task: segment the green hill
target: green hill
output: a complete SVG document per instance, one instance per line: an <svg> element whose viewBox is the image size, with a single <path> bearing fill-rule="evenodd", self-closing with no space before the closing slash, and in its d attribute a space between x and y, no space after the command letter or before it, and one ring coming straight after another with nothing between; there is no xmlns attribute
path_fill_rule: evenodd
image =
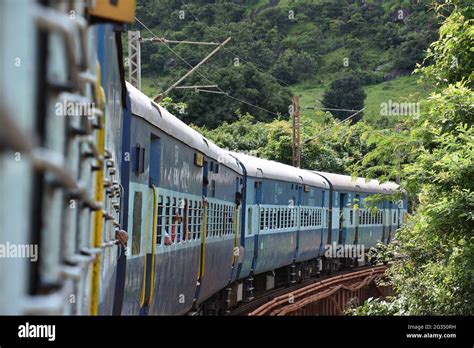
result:
<svg viewBox="0 0 474 348"><path fill-rule="evenodd" d="M213 128L225 121L231 122L237 119L236 111L252 114L257 121L269 122L279 115L287 117L292 94L301 95L301 106L321 106L322 95L332 81L347 74L356 74L366 93L364 119L378 127L392 126L396 118L381 119L380 111L382 103L407 101L416 102L430 93L430 88L425 85L416 85L416 76L409 76L417 63L422 61L426 49L436 36L439 21L431 10L429 1L389 0L382 1L320 0L279 1L249 0L234 1L186 0L138 0L137 17L158 36L178 40L206 41L221 42L230 36L231 41L182 84L218 84L220 89L230 95L178 90L169 93L173 100L188 103L188 113L180 115L185 122ZM142 43L142 90L149 95L154 95L166 89L190 68L181 59L194 66L211 51L212 47L183 44L168 46L155 43ZM303 117L317 120L320 113L303 109ZM142 32L142 37L152 36L137 22L132 28Z"/></svg>

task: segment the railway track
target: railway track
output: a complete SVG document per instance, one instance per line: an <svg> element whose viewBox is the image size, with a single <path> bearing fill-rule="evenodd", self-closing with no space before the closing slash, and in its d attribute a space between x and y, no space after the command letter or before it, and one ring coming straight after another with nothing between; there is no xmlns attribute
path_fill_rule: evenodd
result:
<svg viewBox="0 0 474 348"><path fill-rule="evenodd" d="M337 286L337 282L341 283L359 278L371 278L383 274L387 266L365 266L343 271L337 273L316 278L312 278L288 287L282 287L264 293L253 300L243 304L232 310L228 315L233 316L244 316L249 315L253 316L266 315L275 315L275 309L289 305L296 304L302 299L301 295L308 295L309 292L314 292L323 291L324 288L334 290L332 287Z"/></svg>

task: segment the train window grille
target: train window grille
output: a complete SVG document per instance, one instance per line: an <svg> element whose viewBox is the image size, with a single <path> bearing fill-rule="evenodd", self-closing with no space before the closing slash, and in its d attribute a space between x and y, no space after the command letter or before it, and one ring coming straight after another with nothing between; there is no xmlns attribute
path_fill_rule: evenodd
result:
<svg viewBox="0 0 474 348"><path fill-rule="evenodd" d="M184 203L181 198L180 201L180 205L182 209L183 214L182 225L182 241L184 242L188 240L189 239L188 220L189 211L188 208L188 199L184 198Z"/></svg>
<svg viewBox="0 0 474 348"><path fill-rule="evenodd" d="M201 229L203 218L203 213L202 202L199 202L198 205L197 218L197 222L196 227L197 235L196 239L199 240L201 239Z"/></svg>
<svg viewBox="0 0 474 348"><path fill-rule="evenodd" d="M214 203L211 203L209 206L209 218L208 220L209 224L208 233L209 237L213 237L214 235L214 228L215 210Z"/></svg>
<svg viewBox="0 0 474 348"><path fill-rule="evenodd" d="M212 221L212 236L214 237L216 236L218 232L216 226L217 228L217 221L218 217L217 215L218 211L218 207L216 203L213 204Z"/></svg>
<svg viewBox="0 0 474 348"><path fill-rule="evenodd" d="M231 219L232 221L231 214L231 207L224 206L224 227L225 225L224 231L224 235L229 235L231 230Z"/></svg>
<svg viewBox="0 0 474 348"><path fill-rule="evenodd" d="M232 231L232 224L233 218L232 211L232 207L229 206L224 208L226 212L224 223L226 226L226 235L230 235Z"/></svg>
<svg viewBox="0 0 474 348"><path fill-rule="evenodd" d="M354 212L351 208L350 213L350 225L353 225L354 216Z"/></svg>
<svg viewBox="0 0 474 348"><path fill-rule="evenodd" d="M274 210L275 209L271 208L269 210L269 229L272 230L274 229Z"/></svg>
<svg viewBox="0 0 474 348"><path fill-rule="evenodd" d="M220 210L219 215L221 218L219 222L220 222L219 228L220 234L221 236L227 234L227 227L228 229L227 222L227 207L224 205L220 205L221 209Z"/></svg>
<svg viewBox="0 0 474 348"><path fill-rule="evenodd" d="M260 212L260 229L261 231L264 230L265 224L265 220L264 222L265 216L265 209L262 209L261 207Z"/></svg>
<svg viewBox="0 0 474 348"><path fill-rule="evenodd" d="M210 203L209 208L209 217L208 222L209 220L209 225L208 234L211 238L215 236L215 205L214 203Z"/></svg>
<svg viewBox="0 0 474 348"><path fill-rule="evenodd" d="M266 208L264 208L264 230L268 230L269 222L269 210Z"/></svg>
<svg viewBox="0 0 474 348"><path fill-rule="evenodd" d="M221 231L221 229L219 228L221 225L221 211L220 204L215 204L214 221L214 235L215 237L220 235Z"/></svg>
<svg viewBox="0 0 474 348"><path fill-rule="evenodd" d="M201 210L198 202L194 200L193 205L193 226L192 230L193 234L193 239L195 240L199 240L200 238L200 218Z"/></svg>
<svg viewBox="0 0 474 348"><path fill-rule="evenodd" d="M163 196L159 194L158 199L158 203L157 222L157 233L156 244L162 245L162 238L163 220L164 204Z"/></svg>
<svg viewBox="0 0 474 348"><path fill-rule="evenodd" d="M273 218L274 217L273 229L278 229L279 222L278 219L278 213L280 209L281 208L274 208Z"/></svg>
<svg viewBox="0 0 474 348"><path fill-rule="evenodd" d="M218 218L219 216L218 223L218 235L222 236L224 234L225 224L225 218L224 209L225 209L223 204L219 204L218 207L219 208L218 213Z"/></svg>

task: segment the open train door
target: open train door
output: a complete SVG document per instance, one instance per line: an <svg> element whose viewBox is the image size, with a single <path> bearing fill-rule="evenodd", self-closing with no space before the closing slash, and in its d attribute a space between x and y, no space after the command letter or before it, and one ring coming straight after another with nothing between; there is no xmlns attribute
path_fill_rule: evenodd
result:
<svg viewBox="0 0 474 348"><path fill-rule="evenodd" d="M143 278L143 286L142 290L140 314L146 316L153 297L155 286L156 271L155 266L155 259L157 239L157 227L158 223L157 219L158 215L158 188L160 184L160 171L161 153L160 138L152 134L150 140L150 155L149 178L149 183L152 199L152 205L147 207L151 213L151 227L148 225L149 221L147 218L146 235L146 243L145 264Z"/></svg>

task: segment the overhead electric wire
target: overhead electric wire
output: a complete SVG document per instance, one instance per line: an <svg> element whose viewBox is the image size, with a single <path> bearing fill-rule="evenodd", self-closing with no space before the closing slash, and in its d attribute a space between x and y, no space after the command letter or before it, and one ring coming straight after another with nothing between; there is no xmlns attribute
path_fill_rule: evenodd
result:
<svg viewBox="0 0 474 348"><path fill-rule="evenodd" d="M279 117L280 114L269 110L236 97L231 96L230 94L224 91L219 87L216 88L224 95L229 98L242 103L248 105L266 112ZM193 66L176 52L166 43L164 42L164 46L166 47L175 55L187 65L191 68L193 68ZM135 16L135 20L140 24L152 35L156 38L160 38L157 35ZM194 71L197 73L211 84L216 84L205 75L198 70Z"/></svg>
<svg viewBox="0 0 474 348"><path fill-rule="evenodd" d="M358 111L351 115L347 118L335 124L338 125L339 125L351 119L361 112L367 108L365 106L364 108ZM311 138L304 140L303 144L305 144L315 139L324 134L328 131L332 129L330 128L328 128L321 132L317 135Z"/></svg>

